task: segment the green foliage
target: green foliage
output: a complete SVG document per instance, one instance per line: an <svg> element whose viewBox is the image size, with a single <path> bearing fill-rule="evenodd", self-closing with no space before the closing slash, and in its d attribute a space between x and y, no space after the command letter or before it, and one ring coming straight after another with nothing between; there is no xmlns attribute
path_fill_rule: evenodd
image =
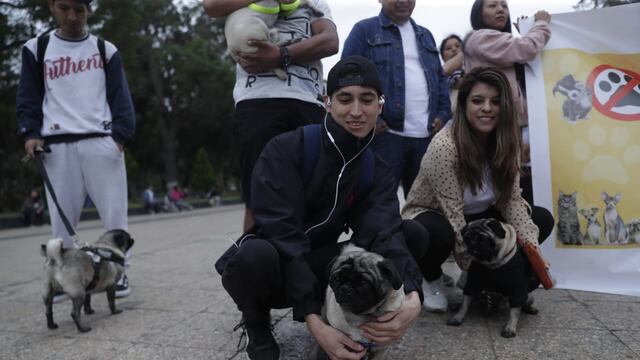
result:
<svg viewBox="0 0 640 360"><path fill-rule="evenodd" d="M197 192L206 192L214 185L215 181L214 171L205 149L201 147L198 151L196 155L191 178L190 185L190 190Z"/></svg>
<svg viewBox="0 0 640 360"><path fill-rule="evenodd" d="M136 110L136 138L126 146L129 188L132 197L137 199L139 190L146 185L171 182L188 183L190 171L195 167L193 155L202 147L215 165L220 179L231 180L239 170L233 150L231 118L234 106L232 91L234 80L234 66L227 53L223 33L223 22L206 17L200 1L179 2L170 0L102 0L94 3L94 12L89 19L89 31L113 43L121 55ZM16 0L12 2L0 2L0 38L3 48L0 57L0 139L0 211L15 210L20 204L25 190L41 182L34 168L22 166L19 160L24 153L22 140L18 138L15 109L15 95L18 82L22 44L29 39L55 28L44 0Z"/></svg>
<svg viewBox="0 0 640 360"><path fill-rule="evenodd" d="M574 9L579 10L584 10L605 7L624 5L640 2L640 0L580 0L574 7Z"/></svg>

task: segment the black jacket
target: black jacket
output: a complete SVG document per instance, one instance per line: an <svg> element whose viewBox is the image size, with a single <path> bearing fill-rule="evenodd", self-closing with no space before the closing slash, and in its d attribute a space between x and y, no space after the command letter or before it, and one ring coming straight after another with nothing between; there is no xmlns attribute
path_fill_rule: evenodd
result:
<svg viewBox="0 0 640 360"><path fill-rule="evenodd" d="M336 243L340 235L347 227L353 230L352 243L379 254L392 261L404 279L404 292L417 291L423 297L421 287L422 276L406 245L402 231L396 184L389 166L376 155L373 181L369 191L356 197L355 192L362 157L360 151L369 144L370 137L359 140L341 127L328 115L323 129L320 152L311 180L305 186L302 174L304 151L302 128L275 137L266 145L257 162L253 172L250 204L256 223L253 232L259 237L269 240L278 251L281 258L287 300L293 307L294 320L303 321L305 316L312 313L320 314L324 292L317 291L317 280L305 259L312 249ZM335 209L324 225L313 227L326 220L334 205L336 184L344 162L336 147L330 140L325 129L331 133L346 162L358 155L344 170L339 182L339 190Z"/></svg>

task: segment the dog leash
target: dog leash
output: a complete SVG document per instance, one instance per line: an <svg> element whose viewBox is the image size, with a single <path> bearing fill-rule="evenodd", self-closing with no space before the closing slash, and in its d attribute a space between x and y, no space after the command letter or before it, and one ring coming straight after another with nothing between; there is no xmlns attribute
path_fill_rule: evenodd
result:
<svg viewBox="0 0 640 360"><path fill-rule="evenodd" d="M42 147L37 147L35 150L35 156L34 158L39 171L44 181L46 187L56 207L60 217L65 227L71 238L74 242L77 246L79 243L79 239L76 232L70 223L68 219L60 206L55 192L51 183L47 172L42 159L45 153L50 153L51 149L46 145ZM27 154L22 160L23 164L29 161L30 158Z"/></svg>

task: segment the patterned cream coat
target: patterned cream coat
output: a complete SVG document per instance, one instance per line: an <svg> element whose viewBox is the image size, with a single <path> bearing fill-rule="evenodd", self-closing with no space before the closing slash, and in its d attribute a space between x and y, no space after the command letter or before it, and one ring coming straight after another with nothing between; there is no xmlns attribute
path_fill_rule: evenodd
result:
<svg viewBox="0 0 640 360"><path fill-rule="evenodd" d="M402 218L411 219L426 211L436 211L444 215L452 225L455 235L455 243L454 256L459 266L463 269L468 269L471 261L461 236L461 230L466 224L463 212L463 187L458 176L458 158L456 148L452 136L452 126L447 126L435 136L422 160L420 170L407 197L407 201L402 210ZM531 220L529 204L521 197L520 179L518 174L511 190L511 198L505 207L496 207L503 217L504 221L512 225L523 240L537 244L539 229Z"/></svg>

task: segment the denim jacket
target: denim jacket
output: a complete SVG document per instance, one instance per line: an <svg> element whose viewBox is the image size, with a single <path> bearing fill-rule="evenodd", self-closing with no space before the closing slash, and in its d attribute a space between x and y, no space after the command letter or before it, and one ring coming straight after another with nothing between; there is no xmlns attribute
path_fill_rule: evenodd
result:
<svg viewBox="0 0 640 360"><path fill-rule="evenodd" d="M392 130L403 131L404 127L405 101L405 88L404 57L402 49L402 40L398 27L381 11L378 16L366 19L356 23L346 40L341 56L360 55L370 59L376 66L379 72L383 92L386 98L382 118ZM414 30L420 59L427 82L429 94L429 129L437 116L444 122L448 121L451 116L449 93L446 77L443 71L434 39L430 31L418 25L410 18Z"/></svg>

